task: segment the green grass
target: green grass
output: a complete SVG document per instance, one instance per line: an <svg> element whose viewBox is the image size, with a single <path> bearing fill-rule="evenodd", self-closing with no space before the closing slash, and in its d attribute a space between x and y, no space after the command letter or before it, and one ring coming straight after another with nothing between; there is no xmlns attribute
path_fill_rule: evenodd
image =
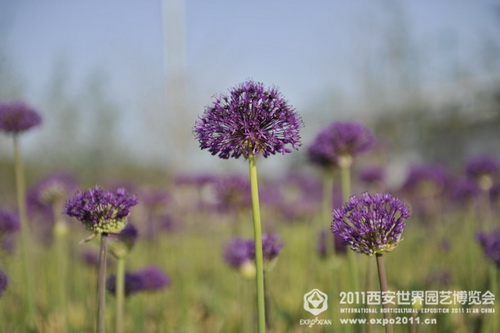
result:
<svg viewBox="0 0 500 333"><path fill-rule="evenodd" d="M141 238L127 259L127 270L137 270L149 265L155 265L165 270L172 279L171 287L160 292L135 294L125 300L125 332L256 332L255 284L225 264L222 258L222 245L235 234L234 223L239 223L238 234L248 238L253 237L250 211L239 213L237 222L200 211L177 212L183 219L183 226L176 232L159 234L153 241ZM270 308L273 332L368 332L364 326L341 327L338 323L339 313L339 291L348 291L350 283L347 256L337 256L335 260L319 258L315 252L317 229L321 213L293 224L281 221L269 209L263 208L263 228L280 234L285 245L274 269L267 274L267 287L270 293ZM410 219L404 234L404 239L394 251L385 255L388 282L390 290L488 290L489 264L473 235L480 228L480 222L462 212L450 211L442 217L424 221L414 217ZM68 283L68 332L94 332L96 302L96 269L85 265L79 258L79 253L86 249L98 249L97 242L78 244L87 234L77 221L70 221L68 261L68 281L57 281L57 258L56 247L33 240L32 257L38 326L41 333L63 332L64 321L58 306L59 283ZM0 265L9 274L10 284L0 301L0 332L26 332L26 310L19 248L13 255L1 254ZM466 332L493 332L489 326L493 315L454 314L444 315L424 314L422 318L437 318L437 325L419 326L419 333ZM303 294L315 288L325 291L329 297L329 309L317 317L333 320L333 325L309 328L300 325L300 319L311 319L315 317L303 309ZM360 269L360 284L366 286L369 261L375 259L356 254ZM113 333L114 297L108 294L107 328ZM409 325L395 325L395 332L409 332ZM444 284L432 276L449 275L449 284ZM373 290L378 290L377 276L371 275ZM132 209L132 220L136 223L142 219ZM372 332L383 332L383 326L374 326ZM443 250L443 241L449 241L450 250ZM115 269L112 263L108 270L110 275ZM496 311L500 311L497 300Z"/></svg>

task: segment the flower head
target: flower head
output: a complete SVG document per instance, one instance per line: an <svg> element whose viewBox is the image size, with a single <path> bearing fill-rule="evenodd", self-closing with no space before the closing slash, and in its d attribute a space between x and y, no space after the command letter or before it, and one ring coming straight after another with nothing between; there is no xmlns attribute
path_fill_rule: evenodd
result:
<svg viewBox="0 0 500 333"><path fill-rule="evenodd" d="M236 269L240 269L245 263L253 261L250 252L253 244L247 240L239 238L235 238L227 243L224 248L224 253L223 255L225 260L228 265Z"/></svg>
<svg viewBox="0 0 500 333"><path fill-rule="evenodd" d="M262 83L247 81L233 88L228 95L216 96L212 105L206 107L203 115L196 123L194 129L195 136L199 140L201 149L208 149L212 154L224 159L231 157L237 158L242 155L246 158L251 154L256 155L261 153L265 157L278 153L288 153L292 150L286 146L289 145L296 149L300 146L300 138L299 131L302 126L302 121L292 106L287 103L276 88L266 89Z"/></svg>
<svg viewBox="0 0 500 333"><path fill-rule="evenodd" d="M0 271L0 297L1 297L3 293L6 289L8 285L8 279L6 273L1 270Z"/></svg>
<svg viewBox="0 0 500 333"><path fill-rule="evenodd" d="M500 269L500 229L496 229L489 233L478 233L476 237L483 249L486 256Z"/></svg>
<svg viewBox="0 0 500 333"><path fill-rule="evenodd" d="M217 200L216 205L217 209L221 211L232 211L242 209L251 205L250 190L250 184L247 178L236 174L219 177L215 182L216 200Z"/></svg>
<svg viewBox="0 0 500 333"><path fill-rule="evenodd" d="M384 171L382 168L375 166L368 166L361 170L359 176L360 180L365 183L370 184L380 183L384 183L385 177Z"/></svg>
<svg viewBox="0 0 500 333"><path fill-rule="evenodd" d="M370 129L361 124L352 122L334 122L319 132L312 144L309 146L308 153L310 161L322 167L328 168L334 166L349 166L352 157L360 153L367 151L374 143L374 136Z"/></svg>
<svg viewBox="0 0 500 333"><path fill-rule="evenodd" d="M480 190L476 183L468 179L464 179L456 182L453 186L450 195L452 200L459 203L461 205L473 202L480 194Z"/></svg>
<svg viewBox="0 0 500 333"><path fill-rule="evenodd" d="M41 124L42 120L41 116L32 108L23 102L16 101L14 102L0 104L0 131L4 131L10 134L16 134L27 130L37 126Z"/></svg>
<svg viewBox="0 0 500 333"><path fill-rule="evenodd" d="M124 278L124 292L125 296L129 296L136 293L141 292L144 288L144 281L141 274L133 272L126 272ZM116 275L110 275L106 281L106 288L111 294L116 295Z"/></svg>
<svg viewBox="0 0 500 333"><path fill-rule="evenodd" d="M156 267L152 266L145 268L139 272L143 282L143 291L155 291L160 290L167 287L171 284L171 280L164 271Z"/></svg>
<svg viewBox="0 0 500 333"><path fill-rule="evenodd" d="M376 194L372 195L365 193L360 197L352 196L348 202L342 207L333 211L332 232L341 236L347 244L349 244L352 250L370 256L391 251L397 246L401 239L402 233L406 224L404 220L409 218L410 212L408 206L396 198L389 194Z"/></svg>
<svg viewBox="0 0 500 333"><path fill-rule="evenodd" d="M262 237L262 243L263 257L264 261L270 262L277 258L284 244L280 239L279 235L275 234L264 234ZM250 242L250 255L252 259L255 259L255 243L252 239Z"/></svg>
<svg viewBox="0 0 500 333"><path fill-rule="evenodd" d="M136 227L132 224L128 223L122 231L118 234L110 235L110 241L111 239L110 247L111 253L117 258L126 256L133 248L138 237L138 231Z"/></svg>
<svg viewBox="0 0 500 333"><path fill-rule="evenodd" d="M425 195L434 195L443 192L448 185L449 181L449 176L446 170L440 166L434 165L419 165L411 168L403 185L403 189L415 193L419 193Z"/></svg>
<svg viewBox="0 0 500 333"><path fill-rule="evenodd" d="M467 161L465 168L465 171L468 178L476 182L481 189L487 191L492 187L494 181L494 177L499 174L500 170L500 166L498 162L494 159L488 156L480 156L482 157L473 158Z"/></svg>
<svg viewBox="0 0 500 333"><path fill-rule="evenodd" d="M65 209L66 214L76 218L85 225L88 230L94 233L107 233L116 234L125 228L130 209L133 206L137 204L137 197L126 192L123 188L119 188L116 192L111 192L105 191L99 187L94 188L84 192L80 191L75 194L72 198L67 201Z"/></svg>
<svg viewBox="0 0 500 333"><path fill-rule="evenodd" d="M9 210L1 209L0 210L0 238L4 235L10 234L19 230L20 228L20 224L18 215L14 212Z"/></svg>
<svg viewBox="0 0 500 333"><path fill-rule="evenodd" d="M76 180L71 176L63 174L53 174L41 179L35 186L31 188L28 194L28 201L31 207L32 206L41 208L47 206L51 206L58 202L64 201L76 187Z"/></svg>
<svg viewBox="0 0 500 333"><path fill-rule="evenodd" d="M149 292L157 291L165 288L169 286L171 282L169 277L161 269L151 266L137 272L125 272L125 279L124 292L126 297L136 293L144 291ZM106 287L108 291L114 295L116 292L116 275L109 276L106 282Z"/></svg>

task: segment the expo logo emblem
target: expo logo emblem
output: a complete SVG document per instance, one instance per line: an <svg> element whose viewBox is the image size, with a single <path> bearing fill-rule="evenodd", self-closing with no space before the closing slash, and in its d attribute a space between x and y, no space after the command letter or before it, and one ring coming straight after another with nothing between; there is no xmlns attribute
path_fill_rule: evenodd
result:
<svg viewBox="0 0 500 333"><path fill-rule="evenodd" d="M312 314L316 316L328 309L328 296L324 293L318 289L314 289L304 295L304 309Z"/></svg>
<svg viewBox="0 0 500 333"><path fill-rule="evenodd" d="M332 320L326 319L319 319L317 316L328 309L328 296L324 293L318 289L314 289L304 295L303 299L303 303L304 309L312 314L317 317L310 319L300 319L300 325L304 325L310 327L310 328L316 325L332 325Z"/></svg>

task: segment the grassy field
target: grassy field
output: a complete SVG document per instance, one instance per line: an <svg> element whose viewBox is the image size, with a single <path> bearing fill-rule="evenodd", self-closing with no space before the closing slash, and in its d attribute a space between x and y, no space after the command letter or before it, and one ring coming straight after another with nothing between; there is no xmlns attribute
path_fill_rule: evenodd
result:
<svg viewBox="0 0 500 333"><path fill-rule="evenodd" d="M140 238L126 260L126 268L133 271L152 265L163 269L173 281L168 288L152 293L138 293L127 298L125 308L125 332L254 332L256 315L255 283L227 265L222 256L225 242L236 236L252 238L251 210L245 207L237 211L215 211L211 206L214 197L206 194L201 201L195 186L171 184L154 190L166 190L172 198L158 211L149 211L141 201L141 193L154 187L141 184L135 187L140 204L132 209L130 220L140 231ZM279 234L285 245L274 268L266 274L266 285L269 295L268 306L273 332L383 332L383 325L340 325L339 318L366 318L367 315L340 314L340 308L366 308L361 304L341 305L340 293L351 291L347 255L320 257L317 251L318 230L329 230L329 221L321 221L321 202L316 202L291 222L276 205L263 204L263 225L266 232ZM404 239L394 251L385 255L385 260L390 290L411 291L485 291L490 289L492 264L485 256L475 237L476 232L483 229L484 219L480 211L445 202L422 214L413 213L403 234ZM62 283L66 291L68 332L93 332L95 324L97 268L82 261L82 253L89 251L97 254L98 242L78 243L88 235L81 224L66 217L70 231L64 239L49 237L51 224L32 214L30 225L31 231L30 254L37 312L37 322L40 332L63 332L65 323L59 292ZM13 253L1 253L1 268L8 273L10 284L0 300L0 332L27 332L26 321L25 289L20 250L18 245ZM491 332L495 314L480 314L482 307L491 309L495 307L465 304L426 306L432 308L479 309L479 313L419 314L420 320L435 319L436 324L418 325L416 332ZM316 317L332 321L330 325L301 326L306 320L316 318L303 309L303 295L313 289L320 289L329 296L329 309ZM360 291L379 291L374 259L360 254L355 254L359 269ZM169 214L175 227L160 229L158 219L149 219L155 232L148 237L148 217L152 214ZM107 294L107 322L109 331L114 331L114 296ZM67 265L66 279L61 282L58 273L62 261ZM410 332L411 324L395 325L395 332ZM115 266L112 258L107 275L114 273ZM498 212L493 211L493 220L498 223ZM299 208L298 200L287 204ZM379 312L372 318L383 318ZM285 192L290 194L291 189L286 187ZM431 199L431 205L439 202ZM496 301L496 313L500 310Z"/></svg>

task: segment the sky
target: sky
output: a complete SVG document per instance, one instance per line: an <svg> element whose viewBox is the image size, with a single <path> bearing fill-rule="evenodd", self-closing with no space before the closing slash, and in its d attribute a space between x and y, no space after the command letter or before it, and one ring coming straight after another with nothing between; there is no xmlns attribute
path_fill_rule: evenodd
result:
<svg viewBox="0 0 500 333"><path fill-rule="evenodd" d="M184 125L193 123L214 94L227 92L229 88L249 78L280 88L283 94L306 119L314 119L313 112L321 113L319 119L329 119L331 111L315 107L320 99L330 95L339 96L344 100L355 101L363 94L363 71L367 66L383 73L388 66L384 54L389 38L399 38L407 44L409 50L418 50L419 79L430 85L451 79L456 64L466 64L480 75L485 74L480 61L487 39L500 44L500 20L495 1L431 0L414 1L264 0L246 1L222 0L186 0L181 6L186 30L179 30L179 35L185 37L185 52L165 48L165 27L172 28L170 17L163 12L176 0L159 1L107 0L66 1L0 0L0 46L24 84L24 97L34 104L48 103L44 99L56 67L65 64L68 78L68 91L77 93L93 73L100 73L105 79L106 91L119 108L119 136L140 158L163 161L166 151L158 143L164 133L168 133L176 119L184 119ZM165 94L169 80L179 65L187 78L188 86L186 109L182 115L168 109ZM198 151L195 139L184 146L189 153L208 160L210 154ZM175 159L186 151L175 151L174 138L163 135L172 142L166 145ZM304 138L311 139L319 123L312 126ZM189 136L192 128L185 126L184 136ZM178 63L175 54L186 56ZM45 109L45 116L50 118L50 111Z"/></svg>

